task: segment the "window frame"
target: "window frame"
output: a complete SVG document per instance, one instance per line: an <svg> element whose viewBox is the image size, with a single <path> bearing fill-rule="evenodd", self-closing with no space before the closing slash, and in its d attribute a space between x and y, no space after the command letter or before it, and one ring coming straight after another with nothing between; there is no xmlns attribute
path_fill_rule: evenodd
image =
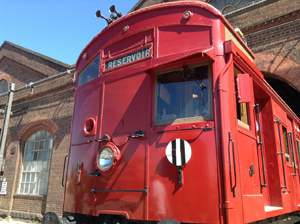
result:
<svg viewBox="0 0 300 224"><path fill-rule="evenodd" d="M88 62L84 68L77 74L77 87L79 87L99 77L100 77L100 69L101 59L101 55L100 53L98 54ZM82 75L91 65L97 58L99 60L98 67L98 73L97 77L95 77L92 79L85 82L80 83L80 75Z"/></svg>
<svg viewBox="0 0 300 224"><path fill-rule="evenodd" d="M298 169L298 165L300 161L300 137L299 139L298 135L296 135L296 141L297 155L298 153L297 160L295 157L296 169Z"/></svg>
<svg viewBox="0 0 300 224"><path fill-rule="evenodd" d="M254 3L256 1L252 0L246 0L247 2L242 1L238 1L234 3L228 3L225 5L223 5L223 2L219 2L218 0L212 4L212 1L215 1L213 0L209 0L208 3L209 4L216 8L223 14L231 13L248 6ZM232 9L229 9L230 8Z"/></svg>
<svg viewBox="0 0 300 224"><path fill-rule="evenodd" d="M0 94L3 94L9 92L9 88L10 89L8 80L7 80L4 78L3 77L0 81L0 87L2 82L6 82L7 86L7 90L4 92L0 91ZM1 90L1 89L0 88L0 90Z"/></svg>
<svg viewBox="0 0 300 224"><path fill-rule="evenodd" d="M39 130L35 132L26 140L23 149L22 156L22 165L19 182L18 194L23 195L27 195L46 196L48 190L51 161L53 150L53 144L54 138L52 134L47 130L43 129L44 130ZM32 153L32 160L26 160L26 153ZM42 136L42 132L46 133L45 134L44 138L37 139L38 131ZM44 188L43 192L40 191L40 186L42 183ZM33 191L32 193L29 186L33 185ZM45 146L47 140L49 140L47 149ZM40 152L42 152L42 161L39 156ZM41 142L43 142L43 147L44 148L40 149ZM45 153L47 150L46 159L44 159ZM45 170L42 169L46 163ZM43 176L45 181L41 180ZM36 160L34 155L36 152ZM34 168L31 167L35 164ZM38 167L38 166L40 166L40 171ZM32 149L30 149L32 144ZM28 190L25 192L26 188ZM38 146L36 149L36 145Z"/></svg>
<svg viewBox="0 0 300 224"><path fill-rule="evenodd" d="M286 159L285 161L289 163L291 163L290 152L291 152L290 145L289 135L287 129L288 128L284 125L283 124L281 128L283 141L284 147L284 154ZM284 131L285 128L285 133Z"/></svg>
<svg viewBox="0 0 300 224"><path fill-rule="evenodd" d="M7 183L6 178L5 178L2 176L0 176L0 195L6 195L7 193Z"/></svg>
<svg viewBox="0 0 300 224"><path fill-rule="evenodd" d="M207 69L208 75L208 80L209 84L208 89L209 89L208 94L209 109L210 113L208 116L198 116L194 117L178 118L171 120L164 120L158 121L157 118L157 108L158 86L157 79L158 81L158 76L164 74L172 72L179 71L183 69L182 66L177 66L173 68L157 71L155 73L155 79L154 83L155 87L154 92L154 116L153 118L154 122L154 126L160 126L176 124L180 124L196 122L205 121L212 121L214 116L213 115L213 100L212 96L213 92L212 79L212 65L211 61L204 61L206 62L199 63L195 63L187 64L188 68L194 68L203 66L207 66L208 70Z"/></svg>

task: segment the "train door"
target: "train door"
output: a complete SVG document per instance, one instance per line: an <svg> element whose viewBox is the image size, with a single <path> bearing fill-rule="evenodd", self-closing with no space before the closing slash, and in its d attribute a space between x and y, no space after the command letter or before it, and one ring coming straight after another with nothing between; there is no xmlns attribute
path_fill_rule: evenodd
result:
<svg viewBox="0 0 300 224"><path fill-rule="evenodd" d="M278 164L276 146L275 132L273 116L272 102L270 97L259 85L254 82L253 85L255 102L254 107L255 129L255 133L257 141L257 157L259 168L259 179L261 188L261 192L263 196L264 200L264 211L269 212L282 208L281 187L279 177Z"/></svg>
<svg viewBox="0 0 300 224"><path fill-rule="evenodd" d="M97 146L97 142L94 141L99 133L98 126L99 116L99 111L102 104L102 97L101 97L103 89L100 82L88 82L88 81L97 77L99 73L99 55L90 65L79 74L78 88L75 93L75 102L72 126L72 130L71 147L69 152L67 176L64 203L64 211L74 213L79 213L93 215L94 195L90 192L94 188L96 179L90 175L96 168L94 159L98 149Z"/></svg>
<svg viewBox="0 0 300 224"><path fill-rule="evenodd" d="M257 146L257 138L255 129L255 125L254 117L255 117L253 105L254 105L253 90L252 80L250 77L248 81L248 88L250 92L250 101L246 102L239 102L239 94L241 90L239 88L241 79L236 76L243 73L236 65L234 68L235 79L235 83L237 91L236 98L237 129L237 135L238 147L240 175L241 180L242 196L244 216L244 222L246 223L251 222L262 217L264 210L265 201L267 200L263 194L264 193L261 180L262 175L261 174L262 167L260 152Z"/></svg>
<svg viewBox="0 0 300 224"><path fill-rule="evenodd" d="M295 176L295 169L293 161L294 159L293 155L294 149L294 145L292 127L292 122L281 109L277 109L274 121L275 125L278 130L277 131L278 141L276 138L276 141L279 147L278 156L278 163L280 164L279 168L281 179L282 207L289 210L292 210L296 208L297 194L295 186L295 178L297 182L299 180Z"/></svg>
<svg viewBox="0 0 300 224"><path fill-rule="evenodd" d="M119 71L112 71L103 77L103 106L99 114L101 118L101 123L99 139L98 154L100 176L96 177L97 181L93 190L95 197L95 214L98 215L103 213L107 214L123 215L130 219L145 219L147 192L148 186L146 180L147 170L147 166L146 162L147 158L148 133L151 107L150 94L151 79L147 73L142 72L134 74L125 75ZM116 158L112 160L109 158Z"/></svg>
<svg viewBox="0 0 300 224"><path fill-rule="evenodd" d="M153 175L149 175L149 220L156 220L166 219L172 217L176 220L182 223L190 222L197 223L220 223L220 216L217 159L215 128L213 117L213 95L211 64L206 62L200 64L197 59L197 64L189 64L181 66L164 68L155 73L154 125L151 129L149 148L149 173Z"/></svg>
<svg viewBox="0 0 300 224"><path fill-rule="evenodd" d="M296 206L298 202L297 203L298 191L297 191L299 184L298 186L298 181L296 164L295 149L294 132L293 123L292 121L289 117L287 120L287 130L286 128L287 133L285 134L284 132L284 137L288 139L285 140L284 138L284 142L286 146L285 150L286 162L287 174L288 182L288 191L285 193L289 193L292 206L294 210ZM283 132L285 131L284 129Z"/></svg>
<svg viewBox="0 0 300 224"><path fill-rule="evenodd" d="M261 120L262 114L263 102L257 98L255 96L254 112L255 130L255 134L257 141L257 150L259 175L261 190L262 195L263 193L264 201L264 206L269 206L270 202L268 191L267 177L266 168L266 163L265 148L264 141L265 139L263 135L264 123L266 122L262 122L262 118Z"/></svg>

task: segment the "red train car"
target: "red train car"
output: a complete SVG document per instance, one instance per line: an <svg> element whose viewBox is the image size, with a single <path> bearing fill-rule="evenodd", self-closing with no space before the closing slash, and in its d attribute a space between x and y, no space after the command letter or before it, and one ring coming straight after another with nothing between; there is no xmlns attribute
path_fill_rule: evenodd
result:
<svg viewBox="0 0 300 224"><path fill-rule="evenodd" d="M266 82L262 74L253 64L254 55L217 9L205 3L184 1L157 5L133 12L113 22L96 36L85 48L80 55L76 65L77 75L73 121L66 179L63 211L74 215L62 221L68 223L107 223L148 222L173 223L295 223L299 217L300 196L299 185L300 120Z"/></svg>

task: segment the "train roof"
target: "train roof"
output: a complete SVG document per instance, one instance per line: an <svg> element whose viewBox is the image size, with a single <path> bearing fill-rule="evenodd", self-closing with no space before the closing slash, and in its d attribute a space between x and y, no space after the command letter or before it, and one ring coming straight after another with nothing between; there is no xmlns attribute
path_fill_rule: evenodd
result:
<svg viewBox="0 0 300 224"><path fill-rule="evenodd" d="M97 34L87 45L83 50L80 55L78 59L76 65L76 69L78 63L82 57L89 47L91 47L98 38L101 38L102 34L106 32L107 30L111 29L121 23L133 17L136 17L149 12L167 8L190 7L188 6L201 8L211 13L215 16L219 18L225 25L229 31L232 35L238 42L239 47L242 47L247 54L252 58L252 61L255 57L255 56L245 43L221 13L221 12L209 4L197 1L181 1L177 2L172 2L160 4L155 5L140 9L141 10L134 11L128 14L113 22L106 27ZM104 45L108 45L108 41L107 43L104 43ZM125 36L123 37L127 36L129 35L123 35Z"/></svg>

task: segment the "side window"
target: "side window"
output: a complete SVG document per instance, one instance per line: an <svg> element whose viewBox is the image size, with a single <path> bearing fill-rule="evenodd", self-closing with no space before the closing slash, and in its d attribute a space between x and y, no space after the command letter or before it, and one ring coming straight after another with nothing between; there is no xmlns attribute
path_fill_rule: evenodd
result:
<svg viewBox="0 0 300 224"><path fill-rule="evenodd" d="M296 138L297 148L298 158L298 162L300 162L300 143L298 138ZM296 163L297 165L297 162Z"/></svg>
<svg viewBox="0 0 300 224"><path fill-rule="evenodd" d="M205 120L211 120L212 118L211 82L211 77L210 66L206 64L207 65L195 66L184 66L181 68L158 73L156 75L156 79L155 120L155 125L163 125L175 123L181 123Z"/></svg>
<svg viewBox="0 0 300 224"><path fill-rule="evenodd" d="M100 55L98 55L93 62L90 63L83 71L78 74L78 82L77 86L80 86L98 77L99 73L99 67L100 59Z"/></svg>
<svg viewBox="0 0 300 224"><path fill-rule="evenodd" d="M238 125L239 125L249 130L250 130L249 123L249 108L248 103L238 103L238 98L236 95L236 107L237 113ZM236 77L237 79L237 74L242 74L242 73L235 65L234 70L234 79L235 85L237 88Z"/></svg>
<svg viewBox="0 0 300 224"><path fill-rule="evenodd" d="M0 81L0 94L8 92L8 84L7 80L4 79Z"/></svg>
<svg viewBox="0 0 300 224"><path fill-rule="evenodd" d="M3 178L3 176L0 176L0 195L6 195L7 193L7 185L6 178Z"/></svg>
<svg viewBox="0 0 300 224"><path fill-rule="evenodd" d="M283 126L282 125L283 140L285 152L286 161L289 162L290 162L290 156L289 149L288 136L287 129Z"/></svg>

